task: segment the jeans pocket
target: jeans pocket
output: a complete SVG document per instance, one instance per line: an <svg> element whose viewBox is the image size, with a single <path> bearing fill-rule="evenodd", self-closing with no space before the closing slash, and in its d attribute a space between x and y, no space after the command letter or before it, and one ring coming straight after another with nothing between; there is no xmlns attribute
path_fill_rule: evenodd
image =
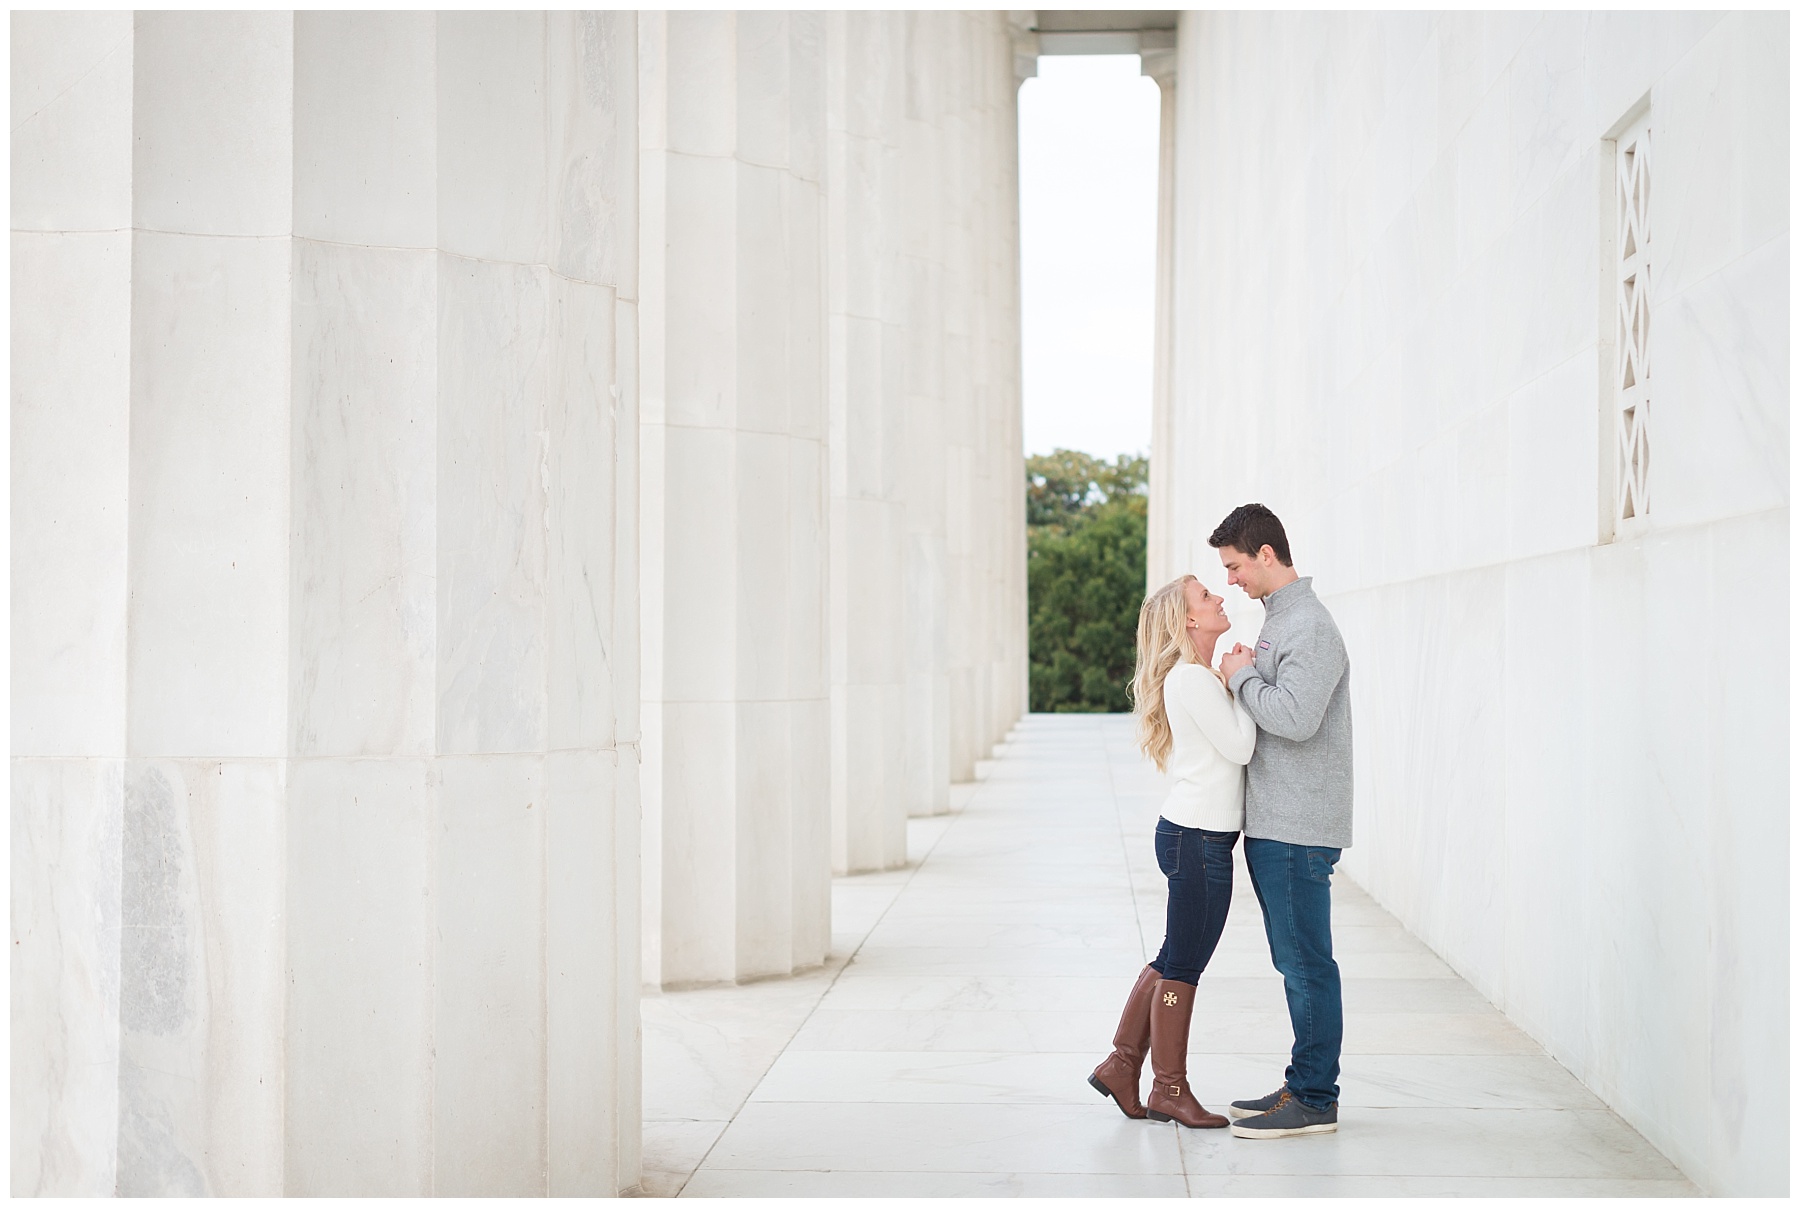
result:
<svg viewBox="0 0 1800 1208"><path fill-rule="evenodd" d="M1166 831L1159 827L1155 836L1155 850L1159 867L1165 877L1172 878L1178 875L1180 867L1181 836L1178 832Z"/></svg>
<svg viewBox="0 0 1800 1208"><path fill-rule="evenodd" d="M1307 878L1317 883L1328 885L1335 865L1341 854L1341 849L1321 848L1307 848L1305 868Z"/></svg>
<svg viewBox="0 0 1800 1208"><path fill-rule="evenodd" d="M1233 880L1235 834L1228 839L1216 839L1210 836L1204 838L1202 844L1202 858L1209 884L1229 886Z"/></svg>

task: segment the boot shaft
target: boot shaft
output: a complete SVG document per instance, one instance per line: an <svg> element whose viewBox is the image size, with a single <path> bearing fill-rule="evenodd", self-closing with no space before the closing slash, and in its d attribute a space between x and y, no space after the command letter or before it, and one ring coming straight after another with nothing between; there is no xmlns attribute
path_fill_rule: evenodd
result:
<svg viewBox="0 0 1800 1208"><path fill-rule="evenodd" d="M1189 1128L1220 1128L1230 1123L1223 1117L1208 1112L1193 1095L1186 1079L1186 1059L1195 987L1183 982L1158 980L1151 1010L1151 1037L1150 1042L1153 1086L1145 1108L1150 1119L1162 1121L1173 1120Z"/></svg>
<svg viewBox="0 0 1800 1208"><path fill-rule="evenodd" d="M1089 1084L1100 1093L1113 1099L1123 1113L1131 1119L1144 1119L1145 1109L1140 1098L1141 1069L1149 1046L1151 1010L1159 975L1154 968L1146 966L1129 994L1114 1037L1113 1050L1089 1078Z"/></svg>
<svg viewBox="0 0 1800 1208"><path fill-rule="evenodd" d="M1195 986L1186 983L1159 979L1154 987L1150 1011L1150 1045L1153 1076L1158 1085L1185 1085L1187 1046L1191 1022Z"/></svg>
<svg viewBox="0 0 1800 1208"><path fill-rule="evenodd" d="M1155 1000L1160 974L1152 967L1146 964L1130 992L1113 1039L1113 1046L1116 1053L1141 1067L1150 1039L1152 1005Z"/></svg>

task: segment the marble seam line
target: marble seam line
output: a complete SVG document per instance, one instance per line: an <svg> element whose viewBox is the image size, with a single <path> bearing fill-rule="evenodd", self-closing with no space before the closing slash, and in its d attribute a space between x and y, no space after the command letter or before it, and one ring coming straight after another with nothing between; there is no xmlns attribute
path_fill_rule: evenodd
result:
<svg viewBox="0 0 1800 1208"><path fill-rule="evenodd" d="M569 275L544 262L498 259L461 252L434 245L388 245L340 241L292 232L259 233L253 234L222 232L180 231L133 225L124 227L64 229L10 228L14 235L52 235L67 236L139 233L181 238L259 241L284 240L352 250L431 254L471 263L541 270L560 280L614 291L620 301L635 304L637 300L624 294L623 287L615 283Z"/></svg>
<svg viewBox="0 0 1800 1208"><path fill-rule="evenodd" d="M54 105L107 63L119 49L134 38L136 32L135 23L85 71L67 86L12 126L9 133L14 137L27 124Z"/></svg>
<svg viewBox="0 0 1800 1208"><path fill-rule="evenodd" d="M1347 1178L1443 1183L1450 1180L1470 1180L1485 1183L1507 1183L1515 1181L1538 1183L1546 1181L1602 1185L1622 1182L1687 1187L1685 1180L1649 1175L1521 1175L1499 1174L1473 1175L1395 1174L1366 1174L1343 1176L1318 1173L1245 1173L1216 1172L1195 1177L1216 1181L1232 1180L1321 1179ZM786 1167L782 1168L715 1166L708 1172L778 1176L794 1173L839 1174L856 1177L887 1175L970 1175L1002 1180L1019 1175L1039 1175L1051 1178L1078 1177L1082 1172L998 1172L992 1169L934 1169L930 1171L856 1169L846 1170L830 1167ZM1173 1173L1129 1175L1123 1177L1174 1178Z"/></svg>
<svg viewBox="0 0 1800 1208"><path fill-rule="evenodd" d="M727 705L750 704L764 705L771 704L817 704L830 702L831 696L820 696L765 698L732 697L728 699L708 698L677 698L673 697L645 698L645 703L663 705ZM712 428L707 431L737 430Z"/></svg>
<svg viewBox="0 0 1800 1208"><path fill-rule="evenodd" d="M13 763L63 763L75 761L226 763L239 766L265 764L371 762L417 762L441 760L594 755L630 751L641 756L638 739L587 747L565 747L524 750L405 752L366 754L310 754L246 755L211 753L199 754L191 753L163 754L136 752L122 754L18 755L9 757Z"/></svg>
<svg viewBox="0 0 1800 1208"><path fill-rule="evenodd" d="M640 420L642 427L708 432L727 431L781 438L795 443L825 445L829 444L830 436L818 437L798 435L786 431L764 429L732 423L706 424L663 420Z"/></svg>
<svg viewBox="0 0 1800 1208"><path fill-rule="evenodd" d="M854 948L825 987L775 1058L777 1062L787 1051L793 1040L818 1011L819 1005L854 961L868 937L876 928L905 890L919 869L923 867L942 838L952 828L948 825L944 825L922 854L918 862L910 871L906 879L897 888L887 904L865 932ZM685 1175L675 1193L677 1198L692 1178L706 1163L712 1152L730 1129L743 1109L751 1100L755 1092L754 1086L751 1091L732 1113L694 1167ZM958 810L948 816L952 822L962 813ZM767 1076L766 1070L762 1079L758 1079L758 1086Z"/></svg>
<svg viewBox="0 0 1800 1208"><path fill-rule="evenodd" d="M1601 545L1574 545L1512 559L1474 564L1419 575L1405 579L1398 579L1340 590L1332 593L1333 598L1340 599L1472 573L1528 566L1533 563L1574 553L1599 551L1732 522L1777 515L1786 515L1790 509L1783 507L1763 508L1687 522L1663 525Z"/></svg>
<svg viewBox="0 0 1800 1208"><path fill-rule="evenodd" d="M743 157L736 151L728 153L714 153L678 150L667 146L645 147L640 146L640 156L663 155L701 161L724 161L782 173L798 181L821 186L825 183L822 172L818 177L804 175L793 170L790 165L770 164ZM840 133L828 130L826 134Z"/></svg>
<svg viewBox="0 0 1800 1208"><path fill-rule="evenodd" d="M1791 232L1784 228L1755 245L1744 249L1729 260L1719 264L1703 275L1688 282L1679 290L1672 294L1661 295L1653 305L1653 310L1665 308L1683 298L1697 287L1708 282L1773 244L1789 238ZM1673 260L1673 251L1668 258Z"/></svg>

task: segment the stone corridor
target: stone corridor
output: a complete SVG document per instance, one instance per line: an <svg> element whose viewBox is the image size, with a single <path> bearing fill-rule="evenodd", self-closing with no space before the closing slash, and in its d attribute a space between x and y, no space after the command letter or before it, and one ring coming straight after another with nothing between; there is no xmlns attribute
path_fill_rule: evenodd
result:
<svg viewBox="0 0 1800 1208"><path fill-rule="evenodd" d="M1018 725L976 782L953 790L951 814L910 822L908 867L835 882L833 954L825 967L791 979L646 997L643 1004L646 1195L1084 1195L1696 1195L1693 1184L1346 877L1334 881L1335 940L1345 983L1346 1031L1340 1132L1267 1144L1125 1119L1083 1081L1106 1048L1124 992L1160 939L1164 889L1149 843L1163 782L1132 746L1130 718L1032 715ZM1190 1046L1189 1080L1208 1107L1278 1084L1289 1039L1280 983L1270 966L1240 849L1232 917L1201 987Z"/></svg>

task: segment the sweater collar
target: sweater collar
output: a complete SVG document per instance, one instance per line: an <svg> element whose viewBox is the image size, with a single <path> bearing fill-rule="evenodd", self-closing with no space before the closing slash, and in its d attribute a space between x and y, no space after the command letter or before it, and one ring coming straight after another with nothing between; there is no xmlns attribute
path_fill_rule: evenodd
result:
<svg viewBox="0 0 1800 1208"><path fill-rule="evenodd" d="M1263 601L1266 615L1272 616L1300 601L1314 596L1311 589L1312 577L1300 577L1267 596Z"/></svg>

